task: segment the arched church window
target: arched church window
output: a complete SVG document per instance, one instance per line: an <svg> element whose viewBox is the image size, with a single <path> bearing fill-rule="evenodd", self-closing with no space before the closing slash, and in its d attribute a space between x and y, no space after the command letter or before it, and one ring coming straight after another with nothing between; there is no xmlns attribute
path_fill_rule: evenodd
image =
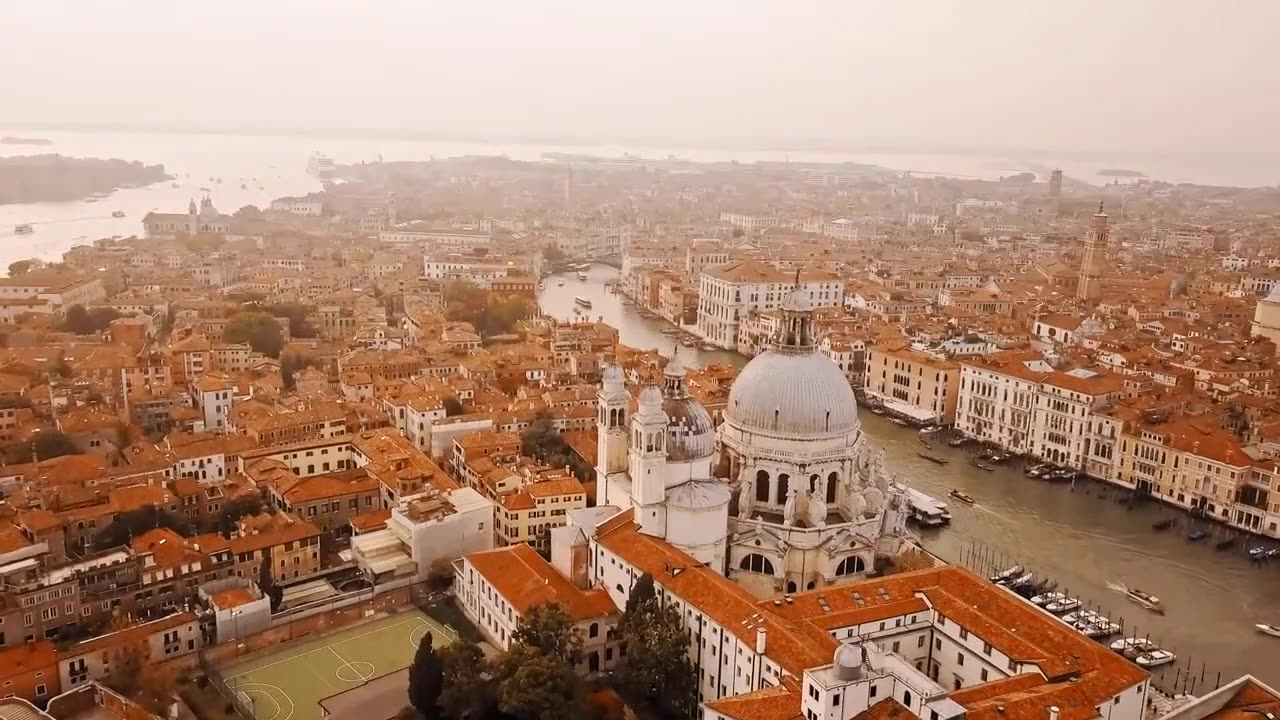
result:
<svg viewBox="0 0 1280 720"><path fill-rule="evenodd" d="M836 576L842 576L865 573L866 569L865 563L860 556L851 556L842 560L838 565L836 571Z"/></svg>
<svg viewBox="0 0 1280 720"><path fill-rule="evenodd" d="M776 504L783 504L786 502L789 489L789 475L784 473L778 476L776 499Z"/></svg>
<svg viewBox="0 0 1280 720"><path fill-rule="evenodd" d="M825 500L828 505L836 503L836 488L838 484L839 477L837 472L831 472L827 478L827 482Z"/></svg>
<svg viewBox="0 0 1280 720"><path fill-rule="evenodd" d="M752 572L772 575L774 572L774 568L770 560L762 555L757 553L752 553L744 557L739 564L740 569Z"/></svg>
<svg viewBox="0 0 1280 720"><path fill-rule="evenodd" d="M755 481L756 485L755 492L755 499L759 502L768 502L770 489L769 484L770 477L768 472L764 470L759 470L756 475Z"/></svg>

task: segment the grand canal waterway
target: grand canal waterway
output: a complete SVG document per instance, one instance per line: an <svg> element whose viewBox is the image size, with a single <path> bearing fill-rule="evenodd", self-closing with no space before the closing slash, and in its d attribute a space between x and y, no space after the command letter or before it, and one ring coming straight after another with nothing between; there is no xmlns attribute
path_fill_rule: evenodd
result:
<svg viewBox="0 0 1280 720"><path fill-rule="evenodd" d="M947 561L980 565L985 559L996 565L1020 563L1124 623L1126 634L1147 635L1179 655L1178 662L1158 671L1157 683L1164 688L1178 687L1202 692L1213 688L1220 672L1224 681L1249 671L1274 684L1280 681L1280 640L1255 632L1254 623L1280 623L1280 560L1261 565L1250 562L1245 550L1263 541L1246 538L1225 552L1214 549L1217 539L1231 537L1222 529L1207 525L1212 537L1199 543L1186 542L1187 521L1180 512L1152 503L1129 509L1119 491L1088 482L1075 486L1048 484L1027 478L1019 467L998 467L990 473L968 465L966 451L935 443L935 452L951 461L939 466L919 457L917 433L865 411L860 415L867 435L885 450L889 466L918 489L942 500L950 488L959 488L977 498L976 506L948 502L954 520L949 528L921 533L924 546ZM560 317L573 317L574 296L591 299L590 315L619 328L623 343L669 355L674 341L661 333L664 322L644 319L603 286L618 271L596 264L583 282L571 274L549 277L539 299L543 312ZM1160 617L1134 605L1107 583L1138 587L1161 598L1168 612ZM746 360L734 354L681 349L682 356L695 365L724 361L740 367ZM1165 532L1152 531L1153 522L1176 516L1179 524Z"/></svg>

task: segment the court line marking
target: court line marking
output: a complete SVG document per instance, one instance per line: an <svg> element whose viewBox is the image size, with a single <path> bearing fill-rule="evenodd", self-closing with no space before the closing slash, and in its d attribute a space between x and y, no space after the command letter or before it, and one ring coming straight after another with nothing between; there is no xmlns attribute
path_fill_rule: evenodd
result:
<svg viewBox="0 0 1280 720"><path fill-rule="evenodd" d="M276 708L276 712L269 718L257 718L257 720L290 720L296 708L294 703L288 693L275 685L267 683L243 683L236 688L236 692L243 692L247 695L251 693L259 694L270 699ZM260 690L255 688L267 688L279 694L280 697L289 704L289 712L280 718L283 708L273 695L266 690ZM257 716L256 705L253 709L255 716Z"/></svg>
<svg viewBox="0 0 1280 720"><path fill-rule="evenodd" d="M332 649L332 645L339 645L345 642L372 635L380 634L381 632L407 624L413 623L431 625L423 617L415 617L360 634L345 638L339 641L293 655L271 663L253 668L253 669L224 678L224 682L229 682L233 679L243 677L252 673L292 661L298 658L328 649Z"/></svg>
<svg viewBox="0 0 1280 720"><path fill-rule="evenodd" d="M409 645L415 652L418 647L425 634L435 628L429 622L423 622L417 627L413 629L409 632L408 639ZM419 630L423 630L423 635L417 635L415 640L415 635Z"/></svg>

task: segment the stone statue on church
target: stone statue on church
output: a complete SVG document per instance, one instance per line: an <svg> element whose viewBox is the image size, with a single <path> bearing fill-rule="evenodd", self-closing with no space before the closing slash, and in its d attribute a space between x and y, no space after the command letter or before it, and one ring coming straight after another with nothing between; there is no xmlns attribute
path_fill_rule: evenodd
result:
<svg viewBox="0 0 1280 720"><path fill-rule="evenodd" d="M789 526L794 526L797 515L799 499L799 488L795 486L791 486L788 492L788 496L783 509L783 515L784 525Z"/></svg>
<svg viewBox="0 0 1280 720"><path fill-rule="evenodd" d="M751 514L754 491L754 480L747 478L740 486L738 496L738 516L742 519L749 519Z"/></svg>
<svg viewBox="0 0 1280 720"><path fill-rule="evenodd" d="M855 521L862 519L866 510L867 504L862 492L850 492L847 497L847 508L850 518Z"/></svg>
<svg viewBox="0 0 1280 720"><path fill-rule="evenodd" d="M827 480L819 479L813 491L810 495L808 501L807 514L808 522L811 527L825 527L828 509L825 500L825 496L827 484Z"/></svg>
<svg viewBox="0 0 1280 720"><path fill-rule="evenodd" d="M878 488L874 487L868 489L862 494L866 504L867 511L871 514L877 514L883 510L886 502L886 494Z"/></svg>

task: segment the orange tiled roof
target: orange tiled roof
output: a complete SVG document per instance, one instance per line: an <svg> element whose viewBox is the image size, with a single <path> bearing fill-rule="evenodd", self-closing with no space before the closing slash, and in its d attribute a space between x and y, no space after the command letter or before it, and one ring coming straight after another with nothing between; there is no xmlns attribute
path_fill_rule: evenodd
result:
<svg viewBox="0 0 1280 720"><path fill-rule="evenodd" d="M562 605L571 617L578 621L604 617L619 612L607 592L601 589L581 590L557 571L529 545L521 543L496 550L474 553L464 557L522 616L538 605L553 601Z"/></svg>

